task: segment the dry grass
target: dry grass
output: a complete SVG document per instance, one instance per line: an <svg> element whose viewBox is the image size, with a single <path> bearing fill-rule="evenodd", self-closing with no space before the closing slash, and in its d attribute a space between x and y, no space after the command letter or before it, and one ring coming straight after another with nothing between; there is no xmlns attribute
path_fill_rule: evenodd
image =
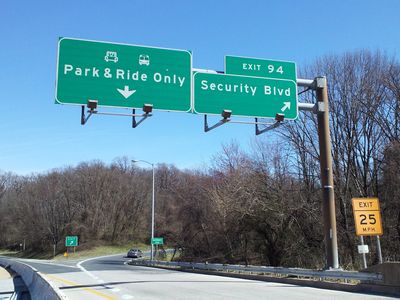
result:
<svg viewBox="0 0 400 300"><path fill-rule="evenodd" d="M64 256L64 254L59 254L53 259L59 261L66 260L75 260L93 257L106 255L119 254L126 254L130 248L137 248L145 251L149 250L148 245L142 244L130 244L126 245L106 245L96 246L90 249L81 250L77 246L74 253L72 246L68 251L68 256Z"/></svg>

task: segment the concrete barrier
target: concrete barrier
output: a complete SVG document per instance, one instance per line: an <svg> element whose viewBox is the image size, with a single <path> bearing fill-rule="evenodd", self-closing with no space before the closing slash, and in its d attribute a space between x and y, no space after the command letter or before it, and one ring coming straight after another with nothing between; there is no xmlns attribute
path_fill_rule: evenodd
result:
<svg viewBox="0 0 400 300"><path fill-rule="evenodd" d="M383 290L384 291L391 291L391 293L400 296L400 262L384 262L386 263L374 265L362 270L364 272L379 273L383 274L383 281L377 282L374 281L373 283L375 290L379 291ZM370 284L367 282L363 282L360 284L366 285Z"/></svg>
<svg viewBox="0 0 400 300"><path fill-rule="evenodd" d="M0 258L0 265L7 269L9 269L14 273L20 276L25 284L30 293L31 299L56 300L66 299L65 295L62 294L59 289L48 281L34 268L26 264L9 259L4 258Z"/></svg>

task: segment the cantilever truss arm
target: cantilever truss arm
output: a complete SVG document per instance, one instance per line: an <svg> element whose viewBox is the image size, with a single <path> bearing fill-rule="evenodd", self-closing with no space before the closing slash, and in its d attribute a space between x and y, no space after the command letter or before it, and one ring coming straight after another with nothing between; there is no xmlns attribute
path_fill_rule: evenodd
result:
<svg viewBox="0 0 400 300"><path fill-rule="evenodd" d="M93 112L93 110L88 110L88 114L89 113L86 117L85 110L85 106L82 105L81 108L81 125L85 125L90 117L92 116Z"/></svg>
<svg viewBox="0 0 400 300"><path fill-rule="evenodd" d="M132 112L132 128L135 128L141 124L139 123L141 123L149 117L153 115L152 114L148 112L145 113L141 115L136 115L135 113L135 109L133 109ZM142 118L138 121L136 121L136 117L139 116Z"/></svg>
<svg viewBox="0 0 400 300"><path fill-rule="evenodd" d="M230 121L230 119L228 118L224 118L215 124L209 127L208 125L207 116L208 115L204 115L204 131L207 132L212 130Z"/></svg>
<svg viewBox="0 0 400 300"><path fill-rule="evenodd" d="M123 116L127 116L132 117L132 127L135 128L140 124L147 118L152 116L152 105L145 105L143 109L145 113L141 114L137 114L135 113L135 109L132 110L132 114L111 113L107 112L100 112L95 109L97 108L91 108L87 110L88 115L86 117L85 110L85 106L81 106L81 125L85 125L90 117L94 114L101 115ZM136 116L142 118L138 121L136 121Z"/></svg>
<svg viewBox="0 0 400 300"><path fill-rule="evenodd" d="M255 118L255 134L258 135L259 135L268 131L276 128L280 126L281 124L281 122L280 121L276 121L276 122L268 126L261 130L259 128L258 118Z"/></svg>
<svg viewBox="0 0 400 300"><path fill-rule="evenodd" d="M256 135L259 135L268 131L276 128L280 126L282 123L284 119L284 114L276 114L275 121L275 123L271 124L260 131L259 126L258 118L255 118L255 131Z"/></svg>
<svg viewBox="0 0 400 300"><path fill-rule="evenodd" d="M255 117L255 122L239 121L235 121L230 119L230 114L228 115L224 115L224 113L229 111L225 110L222 115L224 117L220 121L215 124L211 126L208 125L208 122L207 115L204 115L204 131L207 132L229 122L229 123L250 124L255 124L256 134L257 135L261 134L265 132L273 129L276 128L281 125L284 119L284 114L276 114L275 121L276 122L272 124L270 123L259 122L257 117L256 119ZM263 129L261 131L259 128L260 125L263 125L268 126Z"/></svg>

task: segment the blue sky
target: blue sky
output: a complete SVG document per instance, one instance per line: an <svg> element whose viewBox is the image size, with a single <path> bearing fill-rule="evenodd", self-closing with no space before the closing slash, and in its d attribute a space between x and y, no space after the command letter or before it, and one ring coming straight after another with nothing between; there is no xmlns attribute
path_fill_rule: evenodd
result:
<svg viewBox="0 0 400 300"><path fill-rule="evenodd" d="M183 169L208 165L213 155L220 151L221 144L235 140L247 149L255 137L252 125L229 124L207 133L203 133L203 120L201 116L182 113L155 112L154 116L135 129L131 129L129 117L93 116L85 126L80 126L80 107L54 104L57 43L59 37L68 37L189 50L193 51L193 67L199 68L223 70L224 55L233 55L295 61L300 69L321 56L362 49L379 49L399 57L400 35L399 1L369 1L365 0L337 1L256 1L252 0L242 1L147 1L102 1L96 0L40 1L2 0L0 12L0 104L0 170L24 174L49 170L89 160L98 159L108 163L118 156L126 156L158 163L174 164ZM269 133L256 139L274 139L274 133Z"/></svg>

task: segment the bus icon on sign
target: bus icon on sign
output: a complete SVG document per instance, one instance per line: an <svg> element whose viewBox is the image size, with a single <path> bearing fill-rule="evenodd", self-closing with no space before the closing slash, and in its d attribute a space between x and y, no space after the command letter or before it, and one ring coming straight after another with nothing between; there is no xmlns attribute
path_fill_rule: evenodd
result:
<svg viewBox="0 0 400 300"><path fill-rule="evenodd" d="M139 65L144 65L149 66L150 64L150 60L149 55L140 55L139 58Z"/></svg>

